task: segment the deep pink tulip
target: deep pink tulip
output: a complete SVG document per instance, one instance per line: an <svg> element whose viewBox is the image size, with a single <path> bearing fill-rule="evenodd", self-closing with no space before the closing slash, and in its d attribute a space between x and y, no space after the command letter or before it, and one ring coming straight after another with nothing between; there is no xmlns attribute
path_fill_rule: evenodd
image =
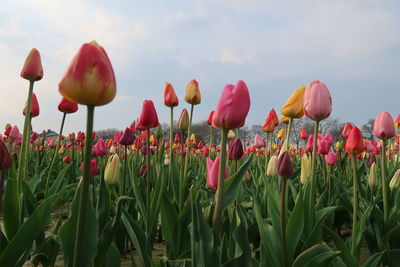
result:
<svg viewBox="0 0 400 267"><path fill-rule="evenodd" d="M254 143L256 148L261 148L266 146L266 144L262 137L258 134L256 134L254 139Z"/></svg>
<svg viewBox="0 0 400 267"><path fill-rule="evenodd" d="M127 127L120 138L119 139L119 143L122 145L131 145L133 143L134 139L134 137L130 129L130 128Z"/></svg>
<svg viewBox="0 0 400 267"><path fill-rule="evenodd" d="M292 177L294 173L293 164L291 160L290 155L288 151L286 151L279 157L278 170L279 175L285 178L289 178Z"/></svg>
<svg viewBox="0 0 400 267"><path fill-rule="evenodd" d="M33 48L26 59L22 70L20 74L22 78L32 81L38 81L42 79L43 75L43 71L40 54L38 50L35 48Z"/></svg>
<svg viewBox="0 0 400 267"><path fill-rule="evenodd" d="M103 139L101 138L99 138L95 146L94 147L95 152L96 156L102 156L106 155L108 150L107 151L107 147Z"/></svg>
<svg viewBox="0 0 400 267"><path fill-rule="evenodd" d="M329 152L330 148L333 143L333 139L332 134L328 133L328 134L324 136L321 134L318 135L318 140L317 144L318 148L318 153L322 154L326 154Z"/></svg>
<svg viewBox="0 0 400 267"><path fill-rule="evenodd" d="M229 152L229 158L232 160L238 160L242 158L243 154L243 148L242 143L240 139L236 139L230 147Z"/></svg>
<svg viewBox="0 0 400 267"><path fill-rule="evenodd" d="M223 129L234 129L239 128L243 126L250 107L250 98L247 86L246 86L245 82L241 80L237 82L236 86L229 84L225 86L222 94L217 105L217 107L213 116L212 123L213 127Z"/></svg>
<svg viewBox="0 0 400 267"><path fill-rule="evenodd" d="M65 113L69 114L71 113L75 113L78 109L78 104L68 100L65 98L63 96L58 106L58 110Z"/></svg>
<svg viewBox="0 0 400 267"><path fill-rule="evenodd" d="M374 122L374 125L373 132L376 137L380 139L390 139L394 137L395 136L395 132L394 123L392 116L386 111L384 111L377 116Z"/></svg>
<svg viewBox="0 0 400 267"><path fill-rule="evenodd" d="M337 160L337 153L332 152L328 152L327 156L326 154L325 156L325 160L327 165L331 165L332 166L336 164Z"/></svg>
<svg viewBox="0 0 400 267"><path fill-rule="evenodd" d="M150 100L144 100L141 113L137 123L137 127L141 129L145 129L154 128L158 126L159 124L157 113L154 106L153 102Z"/></svg>
<svg viewBox="0 0 400 267"><path fill-rule="evenodd" d="M304 112L307 117L315 121L320 121L328 117L332 110L332 101L331 96L329 90L325 84L319 81L313 81L307 85L304 95L303 106L304 104Z"/></svg>
<svg viewBox="0 0 400 267"><path fill-rule="evenodd" d="M208 158L207 159L206 163L207 167L207 186L212 189L216 190L218 186L218 180L220 159L221 158L217 157L214 162L212 159ZM228 176L228 170L229 169L225 168L225 177L223 178L227 178Z"/></svg>

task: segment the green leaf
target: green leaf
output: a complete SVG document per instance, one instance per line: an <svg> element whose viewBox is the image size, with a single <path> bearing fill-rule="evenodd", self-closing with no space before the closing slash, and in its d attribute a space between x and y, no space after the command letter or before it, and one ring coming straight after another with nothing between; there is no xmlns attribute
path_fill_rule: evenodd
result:
<svg viewBox="0 0 400 267"><path fill-rule="evenodd" d="M127 232L133 244L139 255L141 262L142 266L146 267L151 266L150 256L149 255L147 251L147 246L146 235L137 223L132 217L129 213L124 210L123 210L121 218Z"/></svg>
<svg viewBox="0 0 400 267"><path fill-rule="evenodd" d="M383 253L384 252L378 252L371 256L362 266L363 267L376 267L380 266L381 260Z"/></svg>
<svg viewBox="0 0 400 267"><path fill-rule="evenodd" d="M18 189L17 180L13 178L9 178L6 185L4 194L3 207L3 219L5 234L8 240L10 240L14 237L17 232L20 225L20 216L21 210L19 198L18 193L19 195Z"/></svg>
<svg viewBox="0 0 400 267"><path fill-rule="evenodd" d="M289 217L286 229L287 243L287 254L290 262L292 261L295 251L303 231L304 223L304 203L302 193L304 191L300 191L300 193L297 198L295 206L292 212Z"/></svg>
<svg viewBox="0 0 400 267"><path fill-rule="evenodd" d="M121 256L119 251L115 243L112 243L110 247L109 247L105 256L106 258L106 262L105 266L107 267L111 267L120 266L121 264Z"/></svg>
<svg viewBox="0 0 400 267"><path fill-rule="evenodd" d="M325 243L321 243L313 246L302 252L296 259L292 266L292 267L317 266L328 266L328 262L334 259L340 252L336 252L331 250Z"/></svg>
<svg viewBox="0 0 400 267"><path fill-rule="evenodd" d="M108 187L109 186L105 183L104 179L100 178L100 183L99 198L97 203L96 212L96 216L98 220L99 224L99 236L103 229L106 224L107 221L110 208L110 193Z"/></svg>
<svg viewBox="0 0 400 267"><path fill-rule="evenodd" d="M357 260L353 258L350 252L350 248L347 245L337 234L337 233L330 229L326 226L324 226L324 229L326 232L330 237L335 245L336 249L340 250L342 253L340 254L340 258L345 262L347 266L357 266L356 262Z"/></svg>
<svg viewBox="0 0 400 267"><path fill-rule="evenodd" d="M16 266L19 260L24 253L29 250L33 243L35 239L45 228L50 222L51 214L52 204L55 200L55 196L50 198L49 198L40 205L24 223L20 227L15 235L10 241L0 256L0 266Z"/></svg>
<svg viewBox="0 0 400 267"><path fill-rule="evenodd" d="M237 173L234 174L226 179L225 178L224 185L224 194L223 203L222 207L224 208L233 202L237 197L242 184L242 179L245 174L251 165L252 159L253 159L253 155L252 154L240 168Z"/></svg>
<svg viewBox="0 0 400 267"><path fill-rule="evenodd" d="M60 227L59 231L59 235L61 242L62 247L64 251L64 266L72 266L74 258L74 252L78 219L80 195L81 186L79 186L77 190L73 201L71 205L71 215L69 219ZM79 241L84 243L85 253L84 252L85 260L85 266L89 266L96 252L97 237L98 229L98 224L95 212L92 201L92 196L90 192L88 198L88 203L87 212L82 219L86 220L85 227L84 231L86 235L86 238Z"/></svg>
<svg viewBox="0 0 400 267"><path fill-rule="evenodd" d="M65 177L67 172L71 166L71 164L68 164L61 170L57 176L56 180L53 183L48 192L48 196L50 196L57 192L61 189L62 184L65 180Z"/></svg>
<svg viewBox="0 0 400 267"><path fill-rule="evenodd" d="M179 251L177 239L178 216L174 206L172 204L164 192L161 204L161 223L162 233L170 249L172 254L172 255L168 257L174 257L177 252Z"/></svg>

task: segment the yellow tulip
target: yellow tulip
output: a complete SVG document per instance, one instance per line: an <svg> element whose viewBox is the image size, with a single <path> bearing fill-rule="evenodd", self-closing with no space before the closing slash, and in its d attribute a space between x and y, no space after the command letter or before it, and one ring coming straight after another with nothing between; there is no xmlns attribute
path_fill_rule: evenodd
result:
<svg viewBox="0 0 400 267"><path fill-rule="evenodd" d="M277 138L281 139L285 137L285 129L280 129L277 134L277 136L276 134Z"/></svg>
<svg viewBox="0 0 400 267"><path fill-rule="evenodd" d="M311 158L306 155L302 155L304 156L301 159L301 171L300 180L301 184L305 184L306 183L308 179L311 174Z"/></svg>
<svg viewBox="0 0 400 267"><path fill-rule="evenodd" d="M104 173L104 180L110 185L115 185L117 182L118 177L119 173L119 169L120 163L119 158L117 154L112 154L109 158L107 162L106 167Z"/></svg>
<svg viewBox="0 0 400 267"><path fill-rule="evenodd" d="M201 96L198 84L199 83L195 80L191 80L188 84L186 88L185 101L190 104L195 105L200 104L201 102Z"/></svg>
<svg viewBox="0 0 400 267"><path fill-rule="evenodd" d="M303 117L304 113L303 106L303 101L305 89L305 86L302 86L297 89L293 91L293 92L281 110L282 115L283 115L290 118L299 118Z"/></svg>
<svg viewBox="0 0 400 267"><path fill-rule="evenodd" d="M233 139L237 136L236 135L233 130L229 130L228 133L227 138L229 139Z"/></svg>

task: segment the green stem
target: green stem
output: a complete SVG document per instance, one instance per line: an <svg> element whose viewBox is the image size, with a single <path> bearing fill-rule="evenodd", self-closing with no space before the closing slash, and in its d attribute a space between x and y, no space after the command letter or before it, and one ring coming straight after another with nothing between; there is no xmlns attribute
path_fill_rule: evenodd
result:
<svg viewBox="0 0 400 267"><path fill-rule="evenodd" d="M224 179L226 159L226 151L227 137L228 129L222 129L221 132L221 140L220 163L219 168L218 185L217 190L215 196L216 207L215 208L213 218L213 225L214 231L216 235L219 238L216 240L221 240L222 236L222 223L221 219L222 211L223 200L224 186Z"/></svg>
<svg viewBox="0 0 400 267"><path fill-rule="evenodd" d="M66 114L64 111L63 115L59 133L59 136L57 141L57 145L55 150L50 164L50 168L47 175L45 188L44 199L48 198L47 197L48 191L48 187L51 174L54 167L54 165L61 142L61 138L65 121L66 115Z"/></svg>
<svg viewBox="0 0 400 267"><path fill-rule="evenodd" d="M358 202L358 193L357 195L358 190L357 171L357 167L356 162L357 158L355 153L353 153L352 156L353 177L353 216L352 235L352 239L351 254L355 257L356 241L355 235L357 222Z"/></svg>
<svg viewBox="0 0 400 267"><path fill-rule="evenodd" d="M327 172L328 188L328 206L330 206L331 200L331 189L332 191L331 187L332 185L331 170L331 166L327 165Z"/></svg>
<svg viewBox="0 0 400 267"><path fill-rule="evenodd" d="M387 188L388 186L386 180L385 173L386 163L385 165L386 158L386 154L385 147L387 142L386 141L388 140L383 139L382 141L381 150L382 148L381 155L381 174L382 194L383 198L384 218L384 222L386 223L388 219L389 212L388 205L388 192Z"/></svg>
<svg viewBox="0 0 400 267"><path fill-rule="evenodd" d="M286 179L282 177L281 181L282 181L281 201L280 202L280 211L281 231L281 250L282 254L283 266L286 267L288 266L287 252L286 237L286 215L285 217L286 211Z"/></svg>
<svg viewBox="0 0 400 267"><path fill-rule="evenodd" d="M214 127L210 126L210 145L209 143L210 149L211 149L213 142L213 128Z"/></svg>
<svg viewBox="0 0 400 267"><path fill-rule="evenodd" d="M82 266L85 261L85 249L83 246L85 242L81 242L87 238L85 229L87 229L88 225L87 215L90 203L89 199L90 193L89 194L90 184L90 166L92 146L93 119L94 117L94 106L87 106L87 117L86 134L86 138L84 156L84 169L83 176L81 182L80 195L78 213L78 217L76 233L73 266L78 267Z"/></svg>
<svg viewBox="0 0 400 267"><path fill-rule="evenodd" d="M188 138L186 153L185 160L184 171L184 175L183 179L184 183L186 182L186 178L188 169L188 163L190 155L190 151L191 147L190 144L191 130L193 114L194 105L192 103L191 105L190 116L189 123L187 139Z"/></svg>
<svg viewBox="0 0 400 267"><path fill-rule="evenodd" d="M147 153L146 158L147 162L146 177L147 186L146 201L147 222L146 223L147 245L151 252L151 243L150 224L150 199L151 187L150 178L151 180L150 171L151 169L150 164L151 160L150 139L150 129L147 129Z"/></svg>
<svg viewBox="0 0 400 267"><path fill-rule="evenodd" d="M315 121L314 126L313 148L312 155L311 170L312 168L311 177L311 197L309 203L309 210L310 212L313 211L314 204L316 199L316 175L315 177L316 169L316 157L317 145L318 133L319 125L319 121Z"/></svg>
<svg viewBox="0 0 400 267"><path fill-rule="evenodd" d="M265 175L267 175L267 170L268 166L269 158L268 154L269 146L270 133L268 132L267 131L266 137L266 141L265 154L264 152L265 156Z"/></svg>
<svg viewBox="0 0 400 267"><path fill-rule="evenodd" d="M288 151L289 151L290 143L290 136L291 132L292 124L293 119L291 118L289 118L289 121L286 133L286 145L285 150Z"/></svg>
<svg viewBox="0 0 400 267"><path fill-rule="evenodd" d="M126 192L125 186L126 180L127 164L128 157L127 152L128 147L129 146L125 145L124 152L125 157L124 161L124 165L122 181L121 190L121 194L122 196L126 195L126 194L125 190Z"/></svg>

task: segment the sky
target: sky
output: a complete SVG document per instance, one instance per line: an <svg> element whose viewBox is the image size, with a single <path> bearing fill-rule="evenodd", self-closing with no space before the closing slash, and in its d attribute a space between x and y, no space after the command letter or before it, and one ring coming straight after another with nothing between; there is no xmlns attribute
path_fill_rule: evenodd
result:
<svg viewBox="0 0 400 267"><path fill-rule="evenodd" d="M214 109L225 85L244 80L249 89L252 104L245 125L262 124L271 108L279 111L293 90L314 80L320 80L327 85L332 95L333 109L331 116L343 122L350 121L360 126L386 109L395 119L400 112L400 2L395 0L299 0L295 1L281 0L195 0L191 1L163 0L146 1L134 0L109 1L105 0L3 0L0 10L0 131L6 123L17 124L22 131L23 125L22 109L27 97L29 83L19 76L26 57L32 48L37 48L41 53L44 75L43 79L35 83L34 91L37 95L40 106L40 115L32 120L33 130L51 129L58 131L62 116L57 107L61 97L58 91L58 83L70 62L82 44L95 39L107 51L115 72L117 83L117 96L110 104L96 108L94 130L113 128L123 129L139 116L143 100L150 99L154 101L160 122L169 122L169 109L163 105L163 94L165 82L172 82L181 104L174 110L176 120L182 108L191 108L184 100L186 84L193 79L198 80L203 102L195 107L193 122L206 120L210 111ZM67 116L65 127L66 132L84 130L86 121L86 106L79 106L79 112Z"/></svg>

